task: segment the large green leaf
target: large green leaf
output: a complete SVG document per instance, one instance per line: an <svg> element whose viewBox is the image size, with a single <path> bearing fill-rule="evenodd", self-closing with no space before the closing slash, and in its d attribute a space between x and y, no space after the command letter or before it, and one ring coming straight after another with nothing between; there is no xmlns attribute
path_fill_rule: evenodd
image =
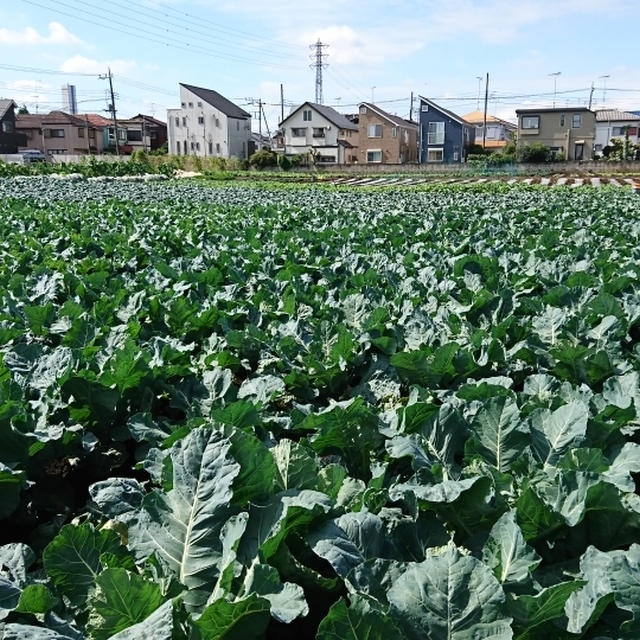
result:
<svg viewBox="0 0 640 640"><path fill-rule="evenodd" d="M44 568L53 581L58 590L78 606L84 606L89 592L94 586L97 578L102 569L101 558L102 554L113 554L119 557L126 557L128 553L116 532L108 529L96 530L89 522L78 526L66 525L44 550L43 557Z"/></svg>
<svg viewBox="0 0 640 640"><path fill-rule="evenodd" d="M97 591L90 601L90 606L88 627L92 638L99 640L104 640L125 629L141 622L153 613L162 603L164 599L159 586L144 579L140 576L120 568L107 568L96 579Z"/></svg>
<svg viewBox="0 0 640 640"><path fill-rule="evenodd" d="M320 623L316 636L316 640L387 640L400 637L400 632L390 617L370 606L363 598L351 597L351 603L348 608L343 597L332 606L327 615Z"/></svg>
<svg viewBox="0 0 640 640"><path fill-rule="evenodd" d="M270 621L270 601L252 594L248 598L232 602L221 599L208 606L203 613L193 624L193 631L189 640L235 640L236 638L246 640L259 640Z"/></svg>
<svg viewBox="0 0 640 640"><path fill-rule="evenodd" d="M293 488L300 489L315 489L318 482L318 468L314 454L298 443L288 439L281 439L279 443L271 450L279 472L282 488L287 489Z"/></svg>
<svg viewBox="0 0 640 640"><path fill-rule="evenodd" d="M11 515L18 505L20 501L21 492L24 485L26 477L24 471L15 471L1 463L0 464L0 519L4 519Z"/></svg>
<svg viewBox="0 0 640 640"><path fill-rule="evenodd" d="M475 437L467 446L467 452L477 452L500 471L504 472L508 470L511 464L522 452L529 443L530 436L528 426L521 418L518 408L512 397L504 396L489 399L481 408L476 415L471 425L471 429Z"/></svg>
<svg viewBox="0 0 640 640"><path fill-rule="evenodd" d="M174 637L174 629L173 612L174 606L173 602L169 600L160 606L146 618L142 621L129 627L110 637L110 640L172 640Z"/></svg>
<svg viewBox="0 0 640 640"><path fill-rule="evenodd" d="M493 570L495 576L503 586L514 586L526 583L531 573L540 562L541 558L533 549L526 544L524 537L516 521L516 512L512 510L504 514L495 524L492 528L488 539L483 548L482 557L483 562Z"/></svg>
<svg viewBox="0 0 640 640"><path fill-rule="evenodd" d="M157 489L145 496L141 509L130 524L130 545L139 559L145 559L154 552L166 562L178 579L189 591L185 596L185 604L197 608L202 606L226 567L234 560L236 547L246 525L247 515L230 506L233 483L241 468L229 455L231 442L212 429L203 427L193 430L183 439L174 444L170 452L173 474L173 488L167 492Z"/></svg>
<svg viewBox="0 0 640 640"><path fill-rule="evenodd" d="M413 640L472 640L476 638L493 638L497 640L507 640L512 638L511 623L505 604L505 594L489 568L477 559L462 553L451 543L438 554L429 557L421 563L408 563L404 572L393 584L388 594L391 611L402 628L407 638Z"/></svg>

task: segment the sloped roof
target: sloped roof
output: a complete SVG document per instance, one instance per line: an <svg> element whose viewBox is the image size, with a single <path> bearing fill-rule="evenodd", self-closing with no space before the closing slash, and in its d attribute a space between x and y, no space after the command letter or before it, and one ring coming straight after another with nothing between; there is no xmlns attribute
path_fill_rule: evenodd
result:
<svg viewBox="0 0 640 640"><path fill-rule="evenodd" d="M427 103L429 106L434 108L452 119L460 124L467 126L472 126L471 123L454 113L440 106L434 102L422 96L419 96L419 99L423 102Z"/></svg>
<svg viewBox="0 0 640 640"><path fill-rule="evenodd" d="M484 112L480 110L476 110L462 116L463 119L470 123L475 124L482 124L484 121ZM505 126L514 130L517 130L517 125L514 124L487 113L487 122L499 123Z"/></svg>
<svg viewBox="0 0 640 640"><path fill-rule="evenodd" d="M411 126L417 129L419 125L415 122L410 121L389 113L383 110L374 104L366 102L362 102L359 106L360 107L364 106L368 109L370 109L382 117L394 124L405 127Z"/></svg>
<svg viewBox="0 0 640 640"><path fill-rule="evenodd" d="M130 118L122 119L124 118L118 118L118 123L126 123L141 122L143 118L146 123L151 123L162 126L166 126L166 122L157 119L151 116L140 113Z"/></svg>
<svg viewBox="0 0 640 640"><path fill-rule="evenodd" d="M18 105L11 99L0 99L0 118L3 118L4 116L11 107L11 106L15 107Z"/></svg>
<svg viewBox="0 0 640 640"><path fill-rule="evenodd" d="M194 86L183 83L179 84L194 94L229 117L243 119L251 118L251 115L217 92L213 90Z"/></svg>
<svg viewBox="0 0 640 640"><path fill-rule="evenodd" d="M358 126L349 120L344 116L331 107L307 101L292 111L278 126L280 126L306 105L315 110L326 118L330 122L340 129L345 129L354 131L358 131Z"/></svg>
<svg viewBox="0 0 640 640"><path fill-rule="evenodd" d="M84 121L88 120L90 124L97 127L112 126L114 121L99 114L86 114L84 115L80 116Z"/></svg>
<svg viewBox="0 0 640 640"><path fill-rule="evenodd" d="M61 111L52 111L47 114L18 114L16 117L16 126L20 128L40 127L45 124L70 124L81 127L85 127L86 123L85 116L81 115L74 115Z"/></svg>
<svg viewBox="0 0 640 640"><path fill-rule="evenodd" d="M31 128L38 128L42 125L44 114L17 114L16 119L16 128L22 128L26 129Z"/></svg>
<svg viewBox="0 0 640 640"><path fill-rule="evenodd" d="M602 110L596 111L596 121L600 122L607 121L640 121L640 116L633 113L614 109L609 109L607 110Z"/></svg>

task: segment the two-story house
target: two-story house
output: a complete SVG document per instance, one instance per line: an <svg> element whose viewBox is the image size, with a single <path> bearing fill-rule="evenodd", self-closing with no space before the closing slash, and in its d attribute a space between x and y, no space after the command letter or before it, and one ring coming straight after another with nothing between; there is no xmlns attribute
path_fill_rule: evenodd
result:
<svg viewBox="0 0 640 640"><path fill-rule="evenodd" d="M117 124L126 130L125 151L129 153L137 150L141 150L149 152L159 148L167 141L167 124L151 116L143 114L139 114L128 119L118 119Z"/></svg>
<svg viewBox="0 0 640 640"><path fill-rule="evenodd" d="M304 154L308 153L312 155L314 162L328 164L349 164L357 161L358 126L331 107L310 102L306 102L294 109L279 125L284 137L284 151L286 155Z"/></svg>
<svg viewBox="0 0 640 640"><path fill-rule="evenodd" d="M424 97L420 96L419 163L458 163L465 162L469 145L475 141L475 127L459 116Z"/></svg>
<svg viewBox="0 0 640 640"><path fill-rule="evenodd" d="M417 162L418 130L418 124L391 114L368 102L364 102L359 105L358 141L358 161L363 164L374 163L396 164L413 163Z"/></svg>
<svg viewBox="0 0 640 640"><path fill-rule="evenodd" d="M509 141L515 138L515 132L518 130L516 125L492 115L487 114L486 119L486 130L483 132L485 121L484 116L484 112L480 110L476 110L462 116L463 119L471 124L475 127L475 144L482 145L484 132L484 148L490 151L501 153Z"/></svg>
<svg viewBox="0 0 640 640"><path fill-rule="evenodd" d="M53 111L48 114L20 114L16 119L16 129L27 136L23 148L38 149L46 155L78 155L92 153L99 153L103 150L97 143L96 127L82 115L73 115L60 111Z"/></svg>
<svg viewBox="0 0 640 640"><path fill-rule="evenodd" d="M568 160L591 160L593 157L596 123L595 113L586 107L558 108L517 109L516 113L518 117L517 149L534 144L542 144L549 148L552 152Z"/></svg>
<svg viewBox="0 0 640 640"><path fill-rule="evenodd" d="M26 138L25 134L16 130L16 118L15 109L17 106L13 100L3 98L0 102L0 153L5 154L14 154L18 152L18 148L26 146Z"/></svg>
<svg viewBox="0 0 640 640"><path fill-rule="evenodd" d="M613 138L624 140L627 135L630 143L636 144L640 143L640 115L633 113L612 109L596 111L595 154L602 154L603 149L611 144Z"/></svg>
<svg viewBox="0 0 640 640"><path fill-rule="evenodd" d="M180 155L192 155L247 159L249 155L249 144L251 137L251 115L214 90L179 83L181 108L167 110L167 128L169 153Z"/></svg>
<svg viewBox="0 0 640 640"><path fill-rule="evenodd" d="M127 130L117 122L117 126L115 129L113 119L99 114L85 114L77 116L83 118L93 126L97 133L95 142L96 148L98 153L114 153L116 150L116 128L118 141L117 150L122 154L130 153L131 149L126 149L127 137Z"/></svg>

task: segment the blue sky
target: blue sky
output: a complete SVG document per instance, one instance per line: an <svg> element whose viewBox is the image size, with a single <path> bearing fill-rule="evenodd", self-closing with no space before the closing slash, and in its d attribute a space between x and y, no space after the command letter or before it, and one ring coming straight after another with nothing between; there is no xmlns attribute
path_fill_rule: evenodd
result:
<svg viewBox="0 0 640 640"><path fill-rule="evenodd" d="M112 68L119 117L127 117L142 112L166 119L166 109L178 106L178 82L213 88L254 114L258 110L247 99L263 99L268 126L273 130L280 119L280 83L288 106L315 98L315 78L309 46L319 39L328 46L323 79L324 102L344 112L354 111L358 102L371 99L389 111L408 118L411 92L428 97L461 115L477 109L479 93L484 95L484 75L489 72L490 113L513 121L515 108L552 105L555 80L557 106L586 106L594 83L593 107L640 109L640 58L635 54L639 19L638 0L426 0L326 0L314 3L301 0L109 0L17 0L0 2L0 95L41 112L62 107L61 85L75 83L81 112L102 112L106 107L107 82L98 77Z"/></svg>

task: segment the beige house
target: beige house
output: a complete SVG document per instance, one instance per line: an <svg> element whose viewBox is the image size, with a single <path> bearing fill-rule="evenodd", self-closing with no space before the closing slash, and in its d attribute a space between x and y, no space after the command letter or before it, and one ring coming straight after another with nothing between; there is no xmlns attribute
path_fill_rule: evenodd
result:
<svg viewBox="0 0 640 640"><path fill-rule="evenodd" d="M486 131L484 132L485 148L491 151L502 152L509 141L514 139L517 128L515 124L501 119L495 116L487 114L486 119ZM480 110L476 110L462 116L463 119L472 124L475 128L475 144L482 145L483 139L484 117L484 112Z"/></svg>
<svg viewBox="0 0 640 640"><path fill-rule="evenodd" d="M359 105L358 143L358 162L362 164L380 163L389 164L417 163L417 154L419 125L389 113L370 103L364 102Z"/></svg>
<svg viewBox="0 0 640 640"><path fill-rule="evenodd" d="M96 127L83 116L72 115L61 111L53 111L48 114L19 114L16 119L16 131L26 134L27 139L26 145L20 149L38 149L46 155L75 155L93 153L100 153L102 149Z"/></svg>
<svg viewBox="0 0 640 640"><path fill-rule="evenodd" d="M283 133L284 141L284 151L285 155L305 154L310 153L313 157L316 164L349 164L357 161L358 126L331 107L310 102L305 102L293 110L279 125Z"/></svg>
<svg viewBox="0 0 640 640"><path fill-rule="evenodd" d="M561 108L519 109L515 111L518 117L517 149L540 143L546 146L552 151L568 160L593 160L596 123L596 116L594 112L585 107L579 108Z"/></svg>

